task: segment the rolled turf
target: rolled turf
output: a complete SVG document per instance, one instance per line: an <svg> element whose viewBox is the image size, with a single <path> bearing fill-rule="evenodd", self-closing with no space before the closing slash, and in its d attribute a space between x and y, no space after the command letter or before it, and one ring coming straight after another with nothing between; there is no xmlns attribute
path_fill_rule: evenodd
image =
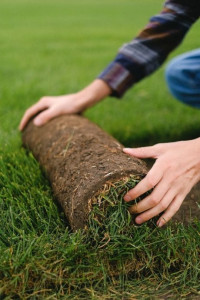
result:
<svg viewBox="0 0 200 300"><path fill-rule="evenodd" d="M23 143L34 155L44 169L50 181L55 197L62 207L72 229L75 230L87 226L89 214L95 205L102 206L106 203L105 198L109 191L117 191L118 194L123 193L127 190L128 183L132 181L132 187L146 174L147 170L145 165L142 161L124 154L122 150L123 146L115 139L109 135L92 122L81 116L75 115L68 115L56 118L41 127L35 127L31 121L23 132ZM120 192L118 187L120 183L123 187ZM119 198L115 194L115 199Z"/></svg>

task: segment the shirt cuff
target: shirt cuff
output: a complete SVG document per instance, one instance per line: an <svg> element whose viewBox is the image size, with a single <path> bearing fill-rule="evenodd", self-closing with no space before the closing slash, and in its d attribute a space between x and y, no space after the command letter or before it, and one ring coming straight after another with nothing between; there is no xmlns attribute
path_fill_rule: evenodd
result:
<svg viewBox="0 0 200 300"><path fill-rule="evenodd" d="M112 63L108 65L106 69L98 76L98 79L100 79L104 81L109 85L112 90L112 92L111 96L119 98L121 98L128 89L133 85L135 81L133 75L125 68L120 64L115 62L112 62Z"/></svg>

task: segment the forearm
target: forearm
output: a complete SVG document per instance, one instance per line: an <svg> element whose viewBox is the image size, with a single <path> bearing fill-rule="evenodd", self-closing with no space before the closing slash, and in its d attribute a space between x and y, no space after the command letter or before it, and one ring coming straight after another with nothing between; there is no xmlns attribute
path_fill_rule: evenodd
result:
<svg viewBox="0 0 200 300"><path fill-rule="evenodd" d="M85 109L92 106L103 99L108 96L112 93L112 89L110 87L107 83L100 79L97 79L87 86L82 90L80 92L76 93L77 103L77 104L82 106Z"/></svg>
<svg viewBox="0 0 200 300"><path fill-rule="evenodd" d="M181 43L181 42L191 25L198 19L200 12L198 1L192 0L170 0L165 2L164 8L161 13L151 18L148 24L140 33L137 37L130 42L122 46L113 62L99 75L99 78L103 80L109 84L113 91L112 96L121 97L126 90L136 83L156 70L164 61L170 52Z"/></svg>

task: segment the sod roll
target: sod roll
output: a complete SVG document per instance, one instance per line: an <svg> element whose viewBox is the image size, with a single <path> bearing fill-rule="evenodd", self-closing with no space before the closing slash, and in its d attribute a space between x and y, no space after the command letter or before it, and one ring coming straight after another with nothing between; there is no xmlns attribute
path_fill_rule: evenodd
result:
<svg viewBox="0 0 200 300"><path fill-rule="evenodd" d="M96 125L85 118L77 115L66 115L55 118L41 127L34 126L32 121L28 124L23 133L22 137L24 146L28 148L39 162L46 172L51 184L55 197L62 207L67 218L73 230L84 228L87 223L89 213L92 208L92 199L94 199L94 195L98 195L106 185L128 177L132 174L138 178L142 178L147 171L145 164L142 161L124 154L122 151L123 146L115 139L101 129Z"/></svg>

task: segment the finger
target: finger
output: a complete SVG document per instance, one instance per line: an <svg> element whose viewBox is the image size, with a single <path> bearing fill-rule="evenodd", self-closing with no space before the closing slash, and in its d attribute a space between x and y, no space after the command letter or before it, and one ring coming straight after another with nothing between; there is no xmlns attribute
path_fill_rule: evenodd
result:
<svg viewBox="0 0 200 300"><path fill-rule="evenodd" d="M196 182L194 181L196 180L192 180L189 185L182 186L182 180L180 180L179 185L179 190L175 189L179 192L178 194L164 214L161 216L157 222L158 227L161 227L171 219L176 213L179 209L182 203L187 195L191 190L191 189Z"/></svg>
<svg viewBox="0 0 200 300"><path fill-rule="evenodd" d="M143 180L142 180L132 189L124 196L124 200L126 201L130 201L133 200L141 195L155 187L161 179L163 175L163 171L159 163L156 162L148 173Z"/></svg>
<svg viewBox="0 0 200 300"><path fill-rule="evenodd" d="M136 204L130 207L129 210L130 213L137 213L137 214L145 211L159 204L164 197L168 191L170 187L170 179L168 178L162 178L150 195Z"/></svg>
<svg viewBox="0 0 200 300"><path fill-rule="evenodd" d="M42 126L43 125L58 115L57 111L54 109L50 108L48 109L47 109L39 114L34 120L34 122L33 120L34 125L38 126Z"/></svg>
<svg viewBox="0 0 200 300"><path fill-rule="evenodd" d="M47 105L39 101L39 102L35 104L28 109L26 111L20 123L19 128L22 131L24 129L30 119L40 111L43 110L48 107Z"/></svg>
<svg viewBox="0 0 200 300"><path fill-rule="evenodd" d="M157 226L160 227L161 227L169 221L176 213L179 209L185 197L184 195L180 195L176 197L175 197L171 204L169 206L165 213L161 216L157 222Z"/></svg>
<svg viewBox="0 0 200 300"><path fill-rule="evenodd" d="M175 197L176 194L176 190L174 189L172 190L170 190L159 203L159 204L152 208L139 215L135 220L135 221L137 224L141 224L149 220L158 215L169 207Z"/></svg>
<svg viewBox="0 0 200 300"><path fill-rule="evenodd" d="M156 145L147 147L133 148L124 148L123 151L124 152L132 156L139 158L157 158L158 154L158 146Z"/></svg>

